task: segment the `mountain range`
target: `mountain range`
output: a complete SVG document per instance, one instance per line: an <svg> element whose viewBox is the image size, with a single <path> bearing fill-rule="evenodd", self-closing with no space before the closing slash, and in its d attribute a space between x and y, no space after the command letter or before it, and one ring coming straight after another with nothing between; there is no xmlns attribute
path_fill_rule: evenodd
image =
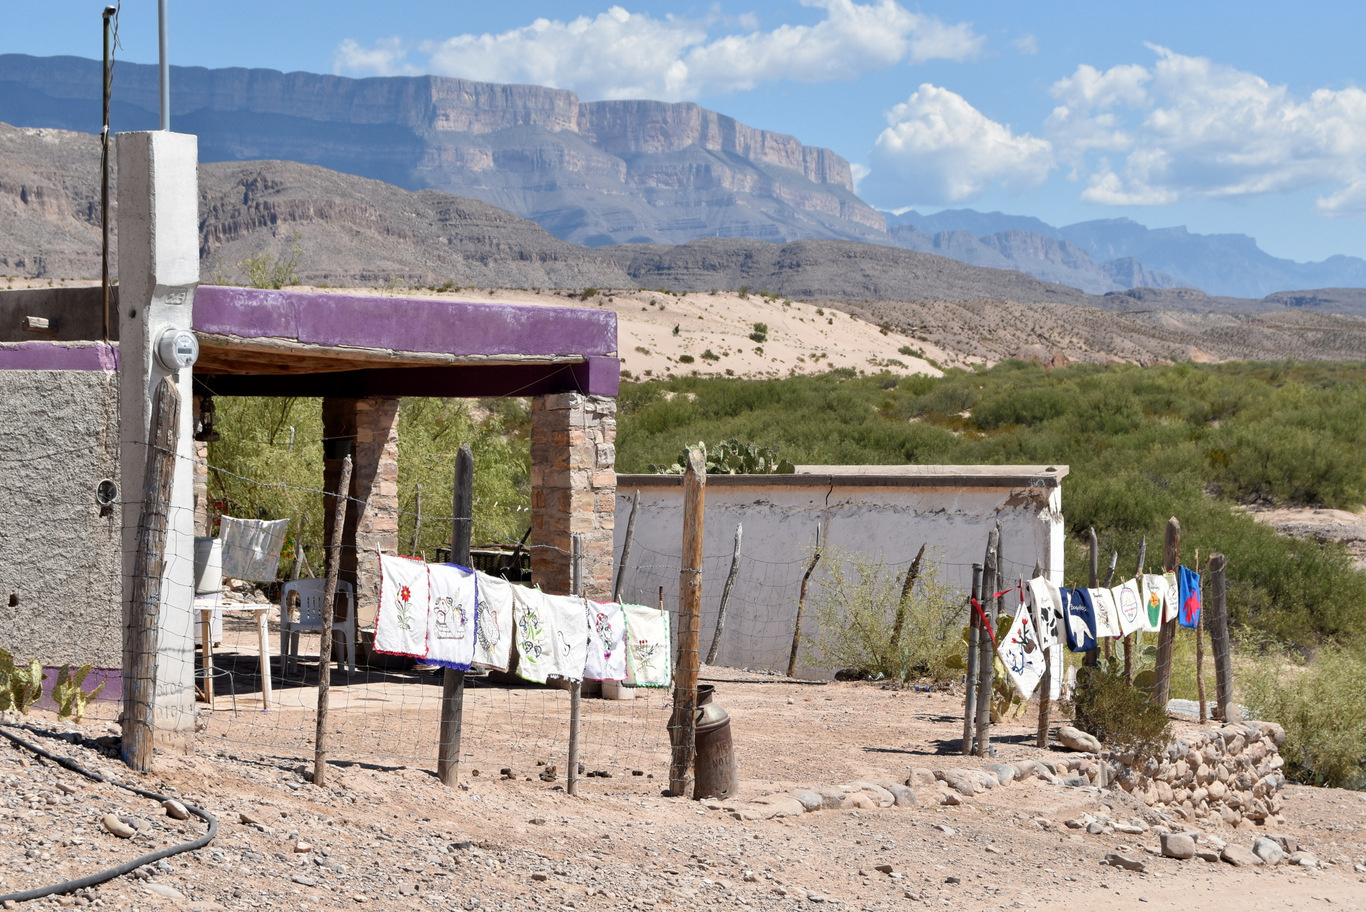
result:
<svg viewBox="0 0 1366 912"><path fill-rule="evenodd" d="M1212 295L1250 298L1307 288L1366 286L1366 260L1338 255L1317 263L1300 263L1267 255L1246 235L1200 235L1181 227L1150 229L1125 218L1055 227L1033 217L959 209L931 214L878 212L857 197L850 163L830 150L805 145L794 137L746 125L696 104L643 101L582 102L573 91L430 76L360 79L267 69L172 67L172 127L199 135L202 162L278 159L318 165L414 191L435 190L485 202L533 221L559 239L591 247L625 244L681 244L700 238L731 238L782 243L803 240L860 241L947 257L970 265L1012 270L1097 295L1134 289L1199 289ZM0 120L18 126L99 132L100 63L85 58L0 55ZM115 70L110 122L115 131L156 128L158 106L157 69L120 61Z"/></svg>

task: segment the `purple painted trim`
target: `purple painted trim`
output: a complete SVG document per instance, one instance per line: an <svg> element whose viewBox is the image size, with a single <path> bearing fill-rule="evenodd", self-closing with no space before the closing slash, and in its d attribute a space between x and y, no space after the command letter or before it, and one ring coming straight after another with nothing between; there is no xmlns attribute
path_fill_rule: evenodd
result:
<svg viewBox="0 0 1366 912"><path fill-rule="evenodd" d="M42 370L101 371L112 372L118 369L118 347L101 343L81 343L33 341L16 343L0 343L0 370Z"/></svg>
<svg viewBox="0 0 1366 912"><path fill-rule="evenodd" d="M253 338L283 338L324 346L352 346L418 352L436 352L460 355L614 355L617 350L617 321L615 312L596 309L375 297L212 286L200 286L195 293L193 325L198 332Z"/></svg>

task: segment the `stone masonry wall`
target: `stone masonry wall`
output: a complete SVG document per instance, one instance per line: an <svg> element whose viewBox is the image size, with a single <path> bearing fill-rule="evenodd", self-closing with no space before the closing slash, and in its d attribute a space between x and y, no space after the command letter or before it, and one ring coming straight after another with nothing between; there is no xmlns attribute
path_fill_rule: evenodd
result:
<svg viewBox="0 0 1366 912"><path fill-rule="evenodd" d="M532 401L531 479L532 515L531 549L533 580L548 593L568 594L572 588L572 535L579 533L583 551L584 594L591 599L610 598L613 569L613 539L616 483L615 464L616 402L614 398L571 393L536 396Z"/></svg>

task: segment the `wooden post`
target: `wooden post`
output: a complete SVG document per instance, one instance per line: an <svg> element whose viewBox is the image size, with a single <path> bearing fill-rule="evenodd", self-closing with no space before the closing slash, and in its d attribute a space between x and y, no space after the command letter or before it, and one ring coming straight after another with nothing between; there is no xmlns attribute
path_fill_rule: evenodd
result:
<svg viewBox="0 0 1366 912"><path fill-rule="evenodd" d="M1049 645L1043 652L1045 666L1041 684L1036 733L1036 747L1047 748L1051 712L1052 670L1052 659L1054 646ZM1041 568L1036 561L1032 578L1038 578L1041 574ZM1036 612L1037 621L1043 622L1042 612ZM1055 626L1054 637L1057 633Z"/></svg>
<svg viewBox="0 0 1366 912"><path fill-rule="evenodd" d="M819 529L818 532L818 541L816 549L802 579L791 647L787 669L788 678L794 677L798 655L802 625L808 590L809 580L816 566L821 558L821 550L819 542Z"/></svg>
<svg viewBox="0 0 1366 912"><path fill-rule="evenodd" d="M149 431L149 443L145 470L133 573L128 639L133 651L132 679L127 690L121 752L123 761L135 771L144 772L150 769L153 753L155 690L159 644L159 629L168 517L179 436L180 395L170 378L163 378L154 392Z"/></svg>
<svg viewBox="0 0 1366 912"><path fill-rule="evenodd" d="M1115 572L1117 564L1118 554L1117 550L1113 550L1106 575L1102 585L1106 588L1110 588ZM1112 657L1114 650L1112 638L1106 638L1103 645L1105 658L1108 660Z"/></svg>
<svg viewBox="0 0 1366 912"><path fill-rule="evenodd" d="M891 652L894 658L899 654L904 625L909 606L914 584L918 578L922 559L927 546L926 542L921 547L911 564L905 577L895 615L891 638Z"/></svg>
<svg viewBox="0 0 1366 912"><path fill-rule="evenodd" d="M1133 683L1133 659L1132 655L1135 635L1131 633L1124 638L1124 670L1126 682L1130 687ZM1136 564L1135 578L1139 580L1140 585L1146 557L1146 534L1141 537ZM1140 606L1142 610L1146 611L1146 606Z"/></svg>
<svg viewBox="0 0 1366 912"><path fill-rule="evenodd" d="M1197 618L1197 625L1195 630L1196 640L1196 670L1197 696L1199 705L1198 712L1199 721L1202 725L1208 721L1205 685L1203 677L1204 649L1203 645L1205 617L1206 612L1202 610Z"/></svg>
<svg viewBox="0 0 1366 912"><path fill-rule="evenodd" d="M415 500L415 512L412 555L418 557L422 557L419 545L422 515L422 487L420 483L416 485Z"/></svg>
<svg viewBox="0 0 1366 912"><path fill-rule="evenodd" d="M445 668L443 678L437 775L446 786L454 788L458 782L465 675L464 671ZM463 443L458 450L455 466L452 512L451 562L469 568L472 533L473 487L474 462L471 447Z"/></svg>
<svg viewBox="0 0 1366 912"><path fill-rule="evenodd" d="M719 604L716 625L713 638L705 661L706 665L712 665L716 659L723 630L728 605L738 573L741 551L743 524L737 524L734 542L732 560Z"/></svg>
<svg viewBox="0 0 1366 912"><path fill-rule="evenodd" d="M1241 715L1234 701L1234 685L1226 597L1226 559L1222 553L1211 554L1209 562L1209 626L1216 676L1216 697L1219 718L1226 723L1241 721Z"/></svg>
<svg viewBox="0 0 1366 912"><path fill-rule="evenodd" d="M1175 637L1176 619L1166 620L1164 611L1164 621L1161 627L1155 664L1155 678L1151 702L1165 710L1169 699L1171 664ZM1163 572L1175 572L1179 567L1180 524L1176 517L1172 517L1168 521L1165 532Z"/></svg>
<svg viewBox="0 0 1366 912"><path fill-rule="evenodd" d="M332 626L335 620L334 608L341 556L341 545L345 524L345 517L353 468L352 457L348 454L343 461L336 490L332 496L334 500L332 534L328 546L327 570L324 583L320 637L318 700L315 741L314 783L319 786L325 785L327 744L327 728L332 650Z"/></svg>
<svg viewBox="0 0 1366 912"><path fill-rule="evenodd" d="M976 600L980 603L983 569L981 564L973 564L969 606L968 645L966 660L964 722L963 729L962 754L966 756L972 753L979 664L979 637L985 635L981 628L981 622L976 609L971 600Z"/></svg>
<svg viewBox="0 0 1366 912"><path fill-rule="evenodd" d="M616 576L612 592L612 601L618 602L632 545L640 498L640 492L638 488L633 495L631 511L628 520L620 561L616 569Z"/></svg>
<svg viewBox="0 0 1366 912"><path fill-rule="evenodd" d="M994 692L994 647L990 631L984 629L979 638L979 683L976 704L976 739L975 752L977 756L990 756L991 709ZM985 555L981 597L980 601L988 622L994 623L996 601L994 597L999 578L998 567L998 553L1000 538L1000 526L998 522L989 534Z"/></svg>
<svg viewBox="0 0 1366 912"><path fill-rule="evenodd" d="M684 481L684 522L680 577L679 614L679 654L674 694L674 706L669 725L671 739L670 794L675 797L685 796L695 752L696 715L699 639L699 613L702 585L703 539L706 475L704 455L699 449L691 448L688 453Z"/></svg>
<svg viewBox="0 0 1366 912"><path fill-rule="evenodd" d="M582 700L582 680L570 682L570 716L568 753L567 794L571 796L578 796L579 749ZM572 591L574 595L583 598L583 554L581 533L572 533L571 538L571 561Z"/></svg>
<svg viewBox="0 0 1366 912"><path fill-rule="evenodd" d="M1098 540L1094 527L1089 527L1088 532L1089 540L1088 589L1096 589L1099 584L1099 553ZM1087 667L1096 667L1099 661L1100 651L1098 640L1096 648L1084 652L1083 665Z"/></svg>

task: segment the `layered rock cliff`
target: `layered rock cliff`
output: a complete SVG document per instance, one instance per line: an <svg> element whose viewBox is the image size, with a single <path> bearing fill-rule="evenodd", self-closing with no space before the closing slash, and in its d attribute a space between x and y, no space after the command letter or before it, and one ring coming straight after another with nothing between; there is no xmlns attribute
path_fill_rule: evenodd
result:
<svg viewBox="0 0 1366 912"><path fill-rule="evenodd" d="M849 163L829 150L805 146L794 137L754 128L696 105L641 101L582 102L571 91L431 76L358 79L265 69L172 67L172 128L198 134L203 161L233 161L277 158L312 163L413 189L434 188L491 202L537 222L564 239L596 245L624 242L683 242L701 235L787 240L805 237L886 240L884 218L854 195ZM98 131L99 62L79 58L0 55L0 120L19 125ZM155 128L158 94L156 67L119 63L116 70L112 128L122 130Z"/></svg>

